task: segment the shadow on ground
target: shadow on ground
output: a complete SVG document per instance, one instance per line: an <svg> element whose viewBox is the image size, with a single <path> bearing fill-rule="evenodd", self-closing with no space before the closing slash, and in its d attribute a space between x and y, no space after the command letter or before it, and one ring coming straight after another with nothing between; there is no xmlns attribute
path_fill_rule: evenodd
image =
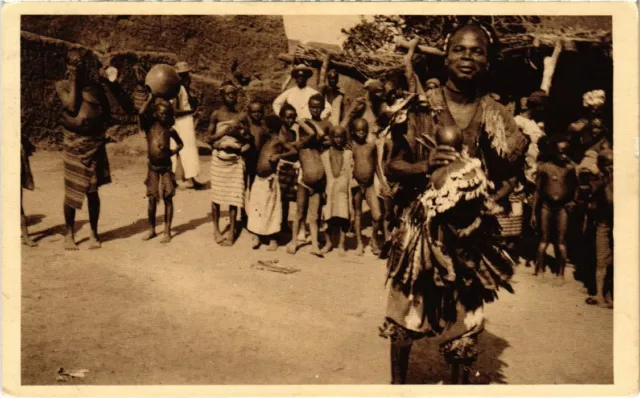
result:
<svg viewBox="0 0 640 398"><path fill-rule="evenodd" d="M436 384L440 383L451 384L451 367L445 361L439 350L439 344L445 339L439 338L423 339L416 342L412 350L407 378L407 384ZM501 354L509 345L507 341L485 330L479 337L477 349L480 353L477 362L471 367L470 378L470 384L507 384L503 371L508 365L500 359Z"/></svg>

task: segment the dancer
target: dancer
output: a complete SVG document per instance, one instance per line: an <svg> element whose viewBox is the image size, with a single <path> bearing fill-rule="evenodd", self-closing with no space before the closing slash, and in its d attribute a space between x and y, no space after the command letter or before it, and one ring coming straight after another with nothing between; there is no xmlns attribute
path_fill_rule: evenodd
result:
<svg viewBox="0 0 640 398"><path fill-rule="evenodd" d="M395 228L389 264L391 282L386 326L382 335L392 337L391 352L392 384L404 384L412 342L417 338L436 335L442 332L440 325L455 321L455 290L460 287L457 298L467 312L467 337L477 335L482 329L483 318L482 304L494 298L494 293L504 274L508 276L511 263L505 259L499 242L492 239L500 234L496 219L480 217L480 221L474 221L482 213L477 206L461 206L460 211L428 222L444 234L441 238L423 227L426 215L414 218L415 211L425 207L421 195L432 196L437 216L446 210L435 205L441 193L439 186L447 187L446 181L436 183L435 174L439 168L454 164L458 165L453 169L445 168L451 178L476 189L483 205L495 212L500 209L494 205L499 195L504 195L506 190L491 192L482 182L481 174L498 188L518 174L518 166L527 144L526 138L519 132L511 114L501 105L482 93L483 83L495 54L497 39L489 29L474 22L457 26L445 39L445 65L448 77L443 87L429 90L423 103L416 95L392 117L393 147L387 167L388 177L401 182L402 191L397 193L394 199L404 211L400 228ZM441 266L449 267L450 261L440 255L443 249L451 256L457 257L456 264L472 261L474 271L488 266L484 263L500 263L498 272L491 272L488 279L483 272L470 274L464 268L455 270L455 275L479 282L468 285L455 283L460 279L447 273L453 281L442 284ZM438 272L426 266L429 262L427 252L416 257L416 242L423 242L428 237L441 243L425 243L438 258ZM462 136L449 133L436 141L436 132L461 130ZM445 302L448 309L443 308L437 298L445 296L452 299ZM463 155L477 160L460 162ZM459 152L454 146L460 139L462 144ZM467 169L470 174L467 182L466 171L458 173L453 172ZM414 292L410 292L409 283L414 284ZM416 287L423 293L417 296ZM459 234L463 229L470 234ZM423 278L420 269L427 273Z"/></svg>

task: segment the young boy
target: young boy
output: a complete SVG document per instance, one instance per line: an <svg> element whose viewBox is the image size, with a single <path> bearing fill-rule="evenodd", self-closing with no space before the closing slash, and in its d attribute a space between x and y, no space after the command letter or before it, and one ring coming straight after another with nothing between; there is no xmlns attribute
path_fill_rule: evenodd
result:
<svg viewBox="0 0 640 398"><path fill-rule="evenodd" d="M355 217L354 221L357 244L356 255L361 256L364 252L364 248L362 242L362 231L361 227L362 209L362 203L364 199L369 204L372 220L372 231L370 244L372 252L376 256L380 254L380 249L377 240L378 231L380 230L381 213L380 204L374 185L374 178L380 169L378 166L378 147L376 139L369 135L369 127L368 122L364 119L360 118L355 120L353 124L352 143L352 148L354 164L354 178L358 185L354 190L354 201ZM382 228L383 236L385 232Z"/></svg>
<svg viewBox="0 0 640 398"><path fill-rule="evenodd" d="M347 141L347 130L341 126L334 126L330 131L331 147L320 156L326 175L326 203L323 210L324 216L327 223L326 244L322 251L323 255L333 249L331 234L339 230L339 243L340 255L345 255L345 236L351 219L353 215L353 205L351 191L351 183L353 176L353 158L352 151L345 148Z"/></svg>
<svg viewBox="0 0 640 398"><path fill-rule="evenodd" d="M156 236L155 226L156 222L156 212L157 202L162 199L165 205L165 227L164 236L160 243L168 243L171 239L171 226L173 214L173 198L177 184L172 168L171 157L177 154L183 147L183 142L173 127L174 122L173 105L164 99L156 99L151 93L149 98L139 111L140 126L146 134L148 145L148 175L145 183L147 187L147 195L149 199L148 212L148 217L150 228L142 239L146 241ZM171 149L171 138L176 142L176 149Z"/></svg>
<svg viewBox="0 0 640 398"><path fill-rule="evenodd" d="M281 230L282 214L281 193L277 173L277 165L281 158L295 155L296 149L290 144L283 141L279 135L282 125L281 120L276 116L270 116L265 119L266 128L266 141L262 147L257 161L256 176L251 188L247 208L248 222L247 227L249 231L255 234L252 246L255 250L262 244L261 239L268 242L268 250L273 251L277 249L277 242L274 236Z"/></svg>
<svg viewBox="0 0 640 398"><path fill-rule="evenodd" d="M297 189L298 171L295 165L297 158L297 151L296 153L282 157L278 165L278 175L279 183L282 195L282 225L281 230L285 231L289 229L288 224L289 202L297 200ZM281 140L292 145L297 145L298 141L298 133L292 128L296 125L297 113L294 107L285 102L280 111L279 115L282 123L282 127L279 135Z"/></svg>
<svg viewBox="0 0 640 398"><path fill-rule="evenodd" d="M325 135L324 129L312 121L305 120L299 124L301 137L298 143L298 154L301 167L297 190L297 213L293 223L292 237L297 237L300 231L300 227L306 218L311 234L312 254L322 257L318 242L318 233L321 201L324 191L325 173L320 155L322 147L321 142ZM298 247L298 239L293 238L287 248L288 253L295 254Z"/></svg>
<svg viewBox="0 0 640 398"><path fill-rule="evenodd" d="M559 265L558 277L564 279L564 272L567 256L565 241L568 223L568 214L573 206L578 184L575 166L568 157L569 143L566 136L556 136L550 144L551 155L548 160L539 164L537 168L537 185L533 200L532 226L538 224L541 232L541 236L538 247L536 265L534 275L538 275L540 271L544 271L544 262L546 250L550 242L550 237L555 233L556 240L555 245L555 250Z"/></svg>
<svg viewBox="0 0 640 398"><path fill-rule="evenodd" d="M256 163L261 150L262 146L269 137L267 129L264 122L264 107L262 103L258 101L254 101L249 104L248 110L249 122L249 131L253 139L251 147L249 151L246 155L247 170L247 174L249 182L249 186L252 184L255 177L256 169Z"/></svg>
<svg viewBox="0 0 640 398"><path fill-rule="evenodd" d="M311 234L312 254L322 257L318 245L318 223L320 215L321 196L324 192L324 171L320 157L323 145L328 138L331 127L331 122L320 119L325 107L325 98L318 93L309 98L309 110L313 119L299 123L299 139L297 145L300 164L301 168L299 173L296 198L297 212L293 225L293 235L298 238L291 241L287 249L288 253L293 254L297 251L299 241L305 241L305 220L309 225L309 229Z"/></svg>
<svg viewBox="0 0 640 398"><path fill-rule="evenodd" d="M226 246L231 246L235 240L237 232L236 223L239 208L243 208L245 199L245 179L246 165L243 155L249 151L251 139L249 122L246 114L236 110L237 98L237 89L229 81L221 86L220 92L223 100L223 106L212 113L207 133L209 141L213 147L210 171L211 175L212 217L214 229L214 238L216 243ZM220 205L229 205L230 229L225 237L219 229Z"/></svg>

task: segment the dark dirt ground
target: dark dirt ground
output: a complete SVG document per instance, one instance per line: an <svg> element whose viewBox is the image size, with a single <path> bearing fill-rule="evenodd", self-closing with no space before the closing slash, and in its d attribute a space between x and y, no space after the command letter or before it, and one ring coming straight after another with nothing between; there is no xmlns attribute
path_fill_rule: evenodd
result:
<svg viewBox="0 0 640 398"><path fill-rule="evenodd" d="M35 192L25 192L25 207L31 224L30 231L40 247L22 249L22 385L85 383L90 384L385 384L389 382L388 342L376 334L385 310L385 263L366 252L365 257L329 255L325 260L312 257L307 246L294 256L288 255L282 246L277 252L251 251L248 235L243 234L233 248L222 248L213 243L208 191L179 191L175 199L174 240L168 245L161 245L158 239L143 243L140 238L146 227L145 157L119 154L111 157L113 183L101 189L103 249L96 251L87 250L88 227L86 208L78 214L80 252L62 251L62 210L63 188L61 153L40 151L30 158L37 186ZM562 286L555 286L550 275L535 279L530 268L518 267L514 280L515 296L503 291L498 302L486 306L487 326L479 341L482 353L472 372L471 383L548 384L613 384L613 311L585 305L580 284L570 279ZM418 342L412 355L408 383L448 383L450 372L436 348L441 338ZM278 259L279 265L300 270L288 275L251 268L256 261ZM83 380L56 382L58 368L91 370ZM206 181L208 170L207 158L203 156L201 180Z"/></svg>

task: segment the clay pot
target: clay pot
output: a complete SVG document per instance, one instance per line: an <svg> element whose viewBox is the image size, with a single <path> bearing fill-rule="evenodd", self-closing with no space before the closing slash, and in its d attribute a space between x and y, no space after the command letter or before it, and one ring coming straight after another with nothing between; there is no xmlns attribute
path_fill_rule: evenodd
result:
<svg viewBox="0 0 640 398"><path fill-rule="evenodd" d="M180 91L181 81L180 77L172 66L164 64L159 64L152 67L147 74L145 80L145 85L155 96L166 100L170 100L176 97Z"/></svg>
<svg viewBox="0 0 640 398"><path fill-rule="evenodd" d="M441 145L453 147L456 151L460 151L462 149L463 141L463 137L460 131L457 127L453 126L441 126L436 133L436 141L437 145Z"/></svg>

